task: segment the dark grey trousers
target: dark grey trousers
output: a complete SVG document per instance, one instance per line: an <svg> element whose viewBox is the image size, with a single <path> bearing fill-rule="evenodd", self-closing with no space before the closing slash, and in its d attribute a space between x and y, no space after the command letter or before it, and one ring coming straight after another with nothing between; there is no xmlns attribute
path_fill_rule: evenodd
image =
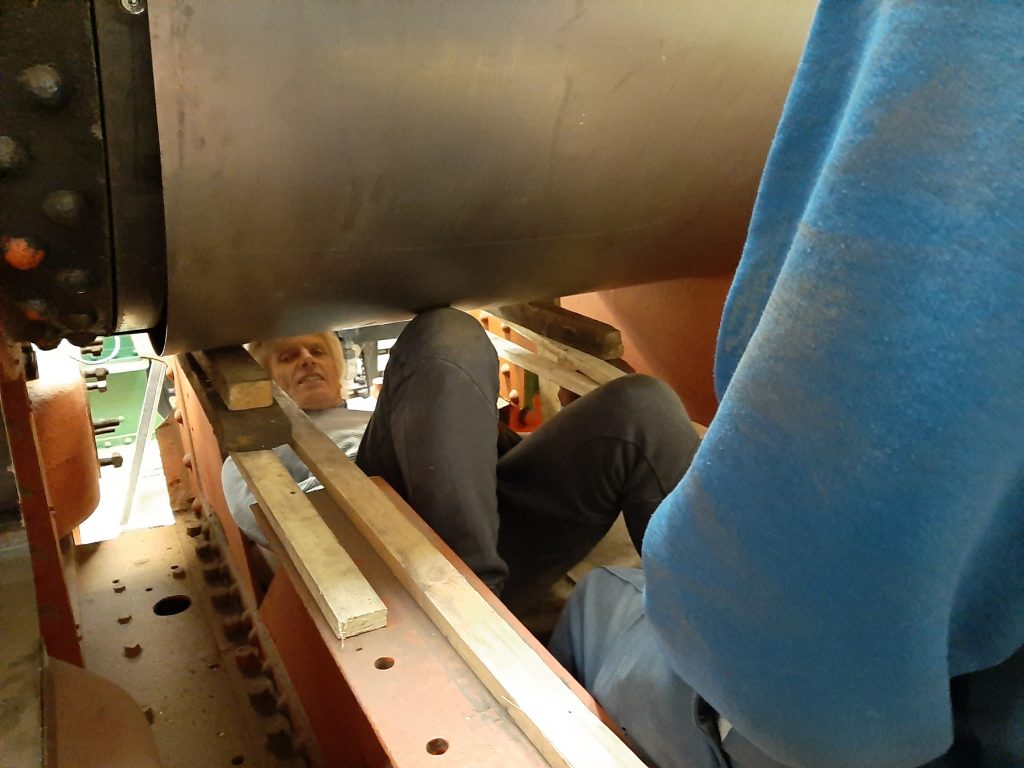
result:
<svg viewBox="0 0 1024 768"><path fill-rule="evenodd" d="M478 575L514 609L521 608L586 555L621 513L638 548L651 513L683 476L700 442L679 399L669 387L653 377L634 375L609 382L566 408L498 459L496 406L498 383L497 357L478 321L463 312L445 307L420 314L407 326L393 347L376 409L360 447L357 463L365 473L384 477Z"/></svg>

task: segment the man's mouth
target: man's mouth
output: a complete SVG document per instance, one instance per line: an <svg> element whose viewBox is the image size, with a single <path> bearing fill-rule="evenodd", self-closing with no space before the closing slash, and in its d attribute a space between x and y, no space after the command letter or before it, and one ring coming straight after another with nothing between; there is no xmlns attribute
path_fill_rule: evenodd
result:
<svg viewBox="0 0 1024 768"><path fill-rule="evenodd" d="M321 382L325 381L324 377L320 374L312 373L304 376L299 379L298 384L301 385L312 382Z"/></svg>

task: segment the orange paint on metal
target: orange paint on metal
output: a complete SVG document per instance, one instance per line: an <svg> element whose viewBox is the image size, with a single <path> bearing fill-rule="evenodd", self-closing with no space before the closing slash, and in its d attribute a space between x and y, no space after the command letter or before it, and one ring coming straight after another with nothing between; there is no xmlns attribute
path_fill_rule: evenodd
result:
<svg viewBox="0 0 1024 768"><path fill-rule="evenodd" d="M34 247L28 239L22 238L3 238L0 242L3 248L4 258L12 267L21 270L29 270L38 266L45 257L45 251Z"/></svg>

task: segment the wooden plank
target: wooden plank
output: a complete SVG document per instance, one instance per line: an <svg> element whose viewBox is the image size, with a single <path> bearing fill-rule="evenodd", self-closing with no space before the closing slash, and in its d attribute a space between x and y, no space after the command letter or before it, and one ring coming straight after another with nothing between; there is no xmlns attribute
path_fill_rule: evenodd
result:
<svg viewBox="0 0 1024 768"><path fill-rule="evenodd" d="M583 395L600 385L629 374L604 361L545 337L514 323L509 323L511 328L535 345L537 352L532 353L515 343L489 332L488 335L500 356L539 375L576 394ZM708 428L696 422L691 422L699 437L703 438Z"/></svg>
<svg viewBox="0 0 1024 768"><path fill-rule="evenodd" d="M293 422L293 448L324 484L329 495L339 505L487 688L550 764L559 768L640 768L644 764L560 680L433 545L342 452L303 412L275 388L275 398Z"/></svg>
<svg viewBox="0 0 1024 768"><path fill-rule="evenodd" d="M264 450L287 444L291 435L291 424L276 402L264 408L256 408L240 411L229 411L190 352L176 356L179 368L191 386L216 436L221 450L225 452Z"/></svg>
<svg viewBox="0 0 1024 768"><path fill-rule="evenodd" d="M555 305L531 302L503 306L489 310L491 314L536 333L542 336L603 360L621 358L624 350L620 331L608 324Z"/></svg>
<svg viewBox="0 0 1024 768"><path fill-rule="evenodd" d="M564 367L541 355L530 351L515 343L488 331L487 334L499 357L548 379L576 394L583 395L597 388L599 384L586 376L572 369Z"/></svg>
<svg viewBox="0 0 1024 768"><path fill-rule="evenodd" d="M273 402L271 381L266 370L253 359L246 349L240 346L234 346L194 352L195 359L229 410L233 411L270 406Z"/></svg>
<svg viewBox="0 0 1024 768"><path fill-rule="evenodd" d="M271 451L231 453L237 466L259 503L264 515L336 637L343 639L387 626L387 608L306 496L299 488L278 456Z"/></svg>

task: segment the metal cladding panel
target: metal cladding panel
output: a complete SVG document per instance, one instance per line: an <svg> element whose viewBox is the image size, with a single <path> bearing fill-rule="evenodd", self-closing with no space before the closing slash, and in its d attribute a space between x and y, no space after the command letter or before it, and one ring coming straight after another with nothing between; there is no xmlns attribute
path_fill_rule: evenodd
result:
<svg viewBox="0 0 1024 768"><path fill-rule="evenodd" d="M481 305L728 270L738 258L765 156L813 14L813 0L737 0L727 3L687 0L556 2L546 0L407 3L253 0L229 3L153 3L149 8L164 191L168 268L167 351L390 320L439 304Z"/></svg>

